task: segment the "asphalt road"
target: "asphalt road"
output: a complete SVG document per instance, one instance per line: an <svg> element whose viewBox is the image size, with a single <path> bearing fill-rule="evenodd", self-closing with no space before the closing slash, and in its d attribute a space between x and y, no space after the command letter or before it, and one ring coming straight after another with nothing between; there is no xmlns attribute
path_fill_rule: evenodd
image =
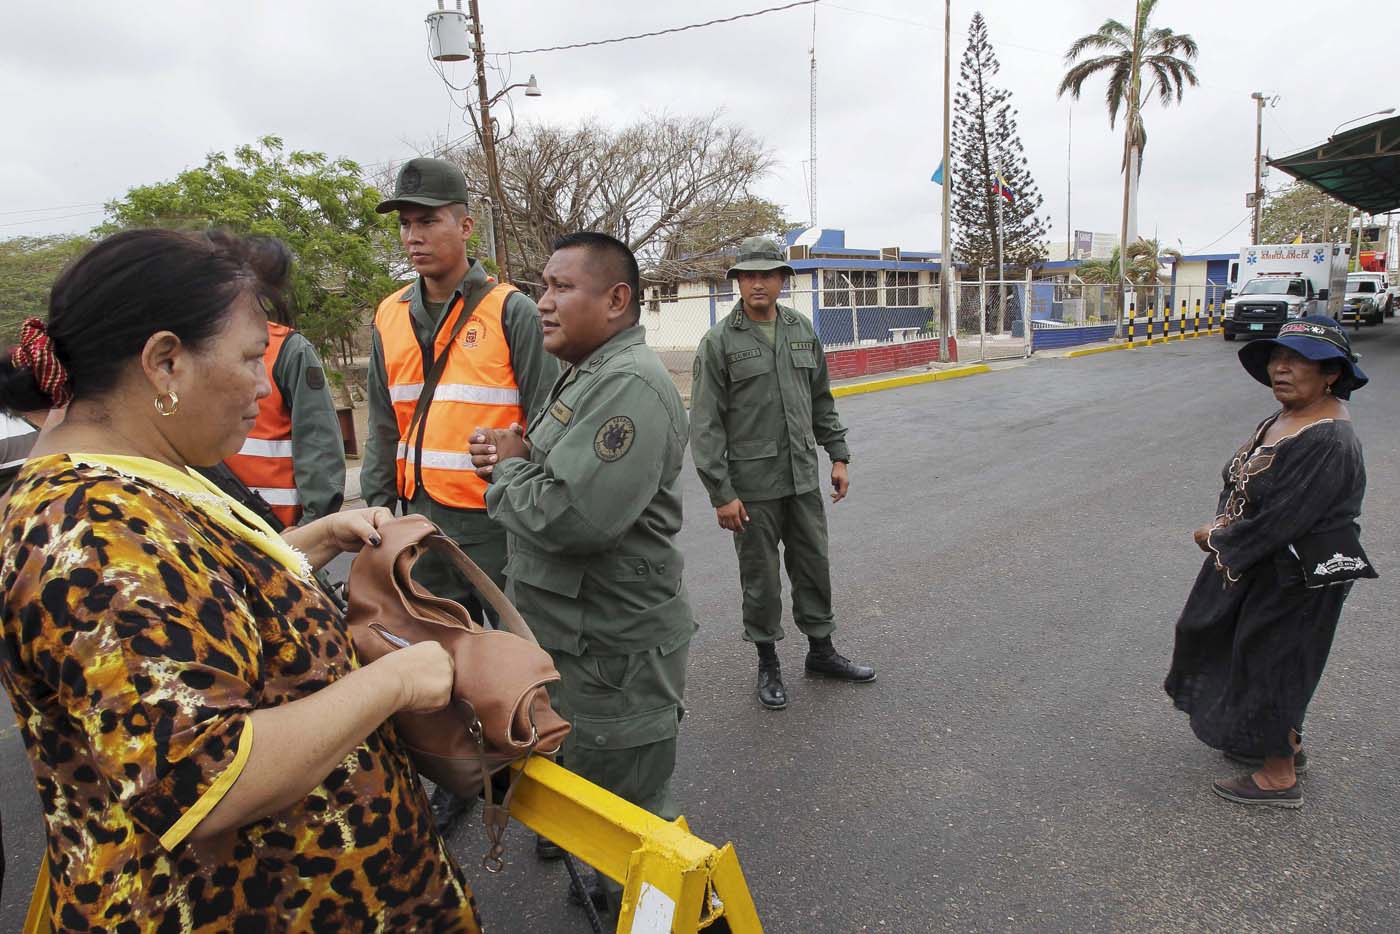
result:
<svg viewBox="0 0 1400 934"><path fill-rule="evenodd" d="M1273 406L1269 390L1251 381L1219 338L1078 359L1040 359L980 376L840 400L855 455L851 497L830 511L840 650L880 668L875 685L836 685L803 678L801 636L781 645L792 703L785 712L764 712L753 697L754 656L739 637L736 559L694 476L687 475L686 574L701 627L693 646L677 790L693 830L713 842L733 840L768 932L1237 931L1400 930L1397 853L1400 836L1400 789L1383 756L1396 754L1400 667L1396 626L1400 561L1400 322L1392 321L1356 339L1372 383L1351 404L1371 474L1362 537L1383 579L1356 585L1309 717L1307 804L1298 812L1248 810L1216 799L1208 784L1235 769L1194 738L1159 688L1170 658L1173 623L1202 559L1189 534L1212 514L1222 464ZM452 837L493 932L586 932L582 913L566 905L564 867L535 862L527 831L511 829L506 873L490 878L478 868L484 838L474 822ZM0 929L17 930L41 846L32 779L13 725L0 734L7 873Z"/></svg>

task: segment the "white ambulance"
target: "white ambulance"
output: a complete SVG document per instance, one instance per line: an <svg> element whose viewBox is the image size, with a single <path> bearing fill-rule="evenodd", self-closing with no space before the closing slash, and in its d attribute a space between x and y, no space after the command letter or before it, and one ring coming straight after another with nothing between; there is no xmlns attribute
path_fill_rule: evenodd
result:
<svg viewBox="0 0 1400 934"><path fill-rule="evenodd" d="M1314 243L1310 244L1261 244L1243 248L1238 259L1230 260L1224 307L1224 339L1231 342L1239 336L1274 336L1287 320L1320 313L1341 320L1351 249L1343 244Z"/></svg>

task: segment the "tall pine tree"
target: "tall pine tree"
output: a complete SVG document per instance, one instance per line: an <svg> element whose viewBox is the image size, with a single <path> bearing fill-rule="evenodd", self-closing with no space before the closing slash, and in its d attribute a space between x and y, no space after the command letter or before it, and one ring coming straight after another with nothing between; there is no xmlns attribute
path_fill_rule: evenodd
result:
<svg viewBox="0 0 1400 934"><path fill-rule="evenodd" d="M973 268L989 266L988 276L995 278L999 244L1008 278L1014 268L1023 269L1043 260L1047 224L1035 214L1044 203L1030 174L1010 100L1010 92L992 84L1001 67L989 42L987 26L979 11L971 21L968 45L961 62L952 123L953 215L957 261ZM1016 195L1013 202L1007 203L995 192L995 178L999 172Z"/></svg>

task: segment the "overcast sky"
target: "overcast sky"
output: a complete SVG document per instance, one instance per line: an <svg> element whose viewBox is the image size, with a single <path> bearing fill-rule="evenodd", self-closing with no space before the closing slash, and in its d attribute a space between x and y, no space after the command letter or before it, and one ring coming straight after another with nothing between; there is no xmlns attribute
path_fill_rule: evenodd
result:
<svg viewBox="0 0 1400 934"><path fill-rule="evenodd" d="M157 0L68 5L10 1L0 11L0 237L86 230L102 220L101 202L201 163L205 156L271 133L283 136L288 146L376 163L404 158L435 136L468 132L427 60L423 15L437 4L418 0L208 2ZM1243 195L1252 185L1255 89L1280 97L1264 119L1264 145L1278 156L1322 140L1343 120L1400 103L1400 3L1393 0L1161 0L1156 23L1191 35L1200 43L1199 81L1179 108L1150 104L1143 113L1148 135L1140 204L1140 232L1191 252L1234 251L1248 237ZM942 146L942 4L927 0L821 0L817 8L818 112L818 223L847 230L849 246L936 249L939 244L939 189L928 181ZM590 116L621 124L645 113L699 114L717 110L758 135L776 156L776 167L758 193L779 201L794 219L806 219L811 6L737 22L599 48L503 58L511 82L537 74L544 97L512 96L517 119L568 123ZM1120 134L1109 130L1101 79L1073 107L1072 159L1068 159L1070 104L1055 97L1067 45L1108 18L1131 19L1132 0L1003 0L981 6L1020 120L1020 131L1055 242L1065 240L1067 164L1073 185L1072 227L1117 232L1121 199ZM614 0L591 2L481 0L488 54L618 36L777 6L783 0ZM953 81L977 3L954 0ZM472 77L466 64L448 67L459 85Z"/></svg>

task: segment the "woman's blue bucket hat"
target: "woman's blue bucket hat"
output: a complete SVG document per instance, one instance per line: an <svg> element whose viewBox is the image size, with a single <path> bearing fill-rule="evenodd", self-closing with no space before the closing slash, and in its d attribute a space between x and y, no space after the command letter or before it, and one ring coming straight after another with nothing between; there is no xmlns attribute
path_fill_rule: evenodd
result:
<svg viewBox="0 0 1400 934"><path fill-rule="evenodd" d="M1317 361L1336 359L1343 361L1343 373L1333 385L1331 394L1342 399L1349 399L1351 392L1364 386L1369 380L1356 363L1360 356L1352 351L1349 340L1337 320L1326 316L1313 315L1283 324L1275 338L1256 339L1239 350L1238 356L1245 369L1259 382L1269 387L1268 361L1275 346L1283 346L1310 360Z"/></svg>

